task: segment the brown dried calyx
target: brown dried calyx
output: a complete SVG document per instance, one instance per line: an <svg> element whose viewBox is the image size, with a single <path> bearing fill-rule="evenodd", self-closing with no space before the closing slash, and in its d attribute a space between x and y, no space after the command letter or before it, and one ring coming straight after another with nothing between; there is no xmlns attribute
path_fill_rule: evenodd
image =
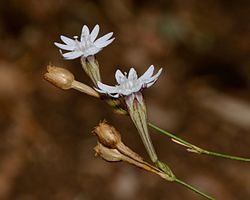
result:
<svg viewBox="0 0 250 200"><path fill-rule="evenodd" d="M112 126L108 124L105 122L100 122L98 126L93 130L93 133L98 137L98 141L105 146L109 148L116 149L125 155L139 161L143 161L143 158L142 158L137 154L125 145L124 144L121 140L121 136L119 132Z"/></svg>
<svg viewBox="0 0 250 200"><path fill-rule="evenodd" d="M102 144L99 142L98 142L96 147L94 149L96 153L96 155L98 155L104 159L105 160L109 162L115 162L122 161L122 154L116 149L111 149L107 147L106 147Z"/></svg>
<svg viewBox="0 0 250 200"><path fill-rule="evenodd" d="M97 125L93 131L94 134L97 135L99 142L108 147L112 148L116 148L119 143L121 143L121 136L119 132L112 126L111 126L105 122L100 122L98 126Z"/></svg>
<svg viewBox="0 0 250 200"><path fill-rule="evenodd" d="M101 98L100 97L99 93L92 88L87 85L75 80L74 75L68 70L64 68L57 67L52 65L48 65L47 67L47 71L49 71L44 74L44 78L51 83L57 87L64 90L73 89L77 90L84 93L97 98Z"/></svg>
<svg viewBox="0 0 250 200"><path fill-rule="evenodd" d="M66 90L71 88L72 86L73 81L75 80L74 76L71 72L66 69L50 65L49 66L48 64L47 69L48 72L44 74L44 78L51 83L56 86L62 89Z"/></svg>
<svg viewBox="0 0 250 200"><path fill-rule="evenodd" d="M101 122L93 131L94 133L98 138L97 146L94 149L96 153L96 155L98 155L108 162L113 162L124 161L150 172L154 173L169 181L173 181L174 180L174 176L170 176L154 166L151 165L146 162L136 153L129 148L124 144L122 143L120 134L114 127L110 125L105 122Z"/></svg>

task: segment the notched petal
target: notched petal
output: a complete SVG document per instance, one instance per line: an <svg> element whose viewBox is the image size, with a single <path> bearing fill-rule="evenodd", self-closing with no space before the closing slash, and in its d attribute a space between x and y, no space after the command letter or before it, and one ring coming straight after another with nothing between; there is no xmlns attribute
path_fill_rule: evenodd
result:
<svg viewBox="0 0 250 200"><path fill-rule="evenodd" d="M94 42L95 45L99 47L99 46L103 46L107 40L108 40L112 37L113 33L114 32L111 32L107 34L98 39Z"/></svg>
<svg viewBox="0 0 250 200"><path fill-rule="evenodd" d="M72 39L62 35L60 37L63 42L68 45L75 45L75 40Z"/></svg>
<svg viewBox="0 0 250 200"><path fill-rule="evenodd" d="M62 54L63 57L68 60L74 59L79 57L83 55L82 52L78 51L72 51L74 52L70 52Z"/></svg>
<svg viewBox="0 0 250 200"><path fill-rule="evenodd" d="M158 79L163 69L161 68L156 74L147 80L146 81L146 86L147 88L152 86Z"/></svg>
<svg viewBox="0 0 250 200"><path fill-rule="evenodd" d="M94 44L99 48L102 48L107 46L114 41L115 38L112 38L112 39L105 41L102 43L96 44L98 45Z"/></svg>
<svg viewBox="0 0 250 200"><path fill-rule="evenodd" d="M54 41L54 45L60 48L60 49L67 50L71 51L75 49L74 45L67 45L55 42Z"/></svg>
<svg viewBox="0 0 250 200"><path fill-rule="evenodd" d="M97 84L100 90L101 89L103 92L112 94L117 93L117 88L115 86L111 86L104 84L99 81L98 80Z"/></svg>
<svg viewBox="0 0 250 200"><path fill-rule="evenodd" d="M148 79L153 75L154 69L154 65L151 65L147 70L139 79L142 81L144 81Z"/></svg>

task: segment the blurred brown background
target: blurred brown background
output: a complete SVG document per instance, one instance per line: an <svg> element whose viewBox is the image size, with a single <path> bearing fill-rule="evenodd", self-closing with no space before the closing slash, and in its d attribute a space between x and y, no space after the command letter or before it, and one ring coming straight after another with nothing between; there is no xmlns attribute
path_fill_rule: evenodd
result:
<svg viewBox="0 0 250 200"><path fill-rule="evenodd" d="M204 199L178 185L166 182L159 177L145 172L125 163L108 163L94 156L93 148L97 139L90 133L100 120L105 119L121 131L125 143L148 160L146 153L139 136L128 117L114 114L105 103L75 91L61 91L43 80L42 76L46 69L46 65L50 63L67 68L74 73L78 80L90 84L90 81L81 68L79 60L69 61L63 60L53 42L58 41L61 34L71 37L80 33L82 27L85 23L92 29L96 23L100 24L102 35L113 30L116 40L97 55L101 68L101 73L105 83L114 84L114 73L117 67L125 71L134 66L141 75L152 63L158 68L163 67L164 71L159 80L153 87L145 91L150 121L201 147L221 152L250 157L250 28L249 24L250 2L245 0L229 1L169 0L165 1L99 0L92 1L80 0L69 1L65 0L1 0L0 7L0 113L0 200L6 200L93 200L97 199L108 200L155 200ZM225 160L186 152L184 148L171 142L168 137L161 135L150 128L153 141L160 158L169 164L178 177L221 200L250 200L250 163Z"/></svg>

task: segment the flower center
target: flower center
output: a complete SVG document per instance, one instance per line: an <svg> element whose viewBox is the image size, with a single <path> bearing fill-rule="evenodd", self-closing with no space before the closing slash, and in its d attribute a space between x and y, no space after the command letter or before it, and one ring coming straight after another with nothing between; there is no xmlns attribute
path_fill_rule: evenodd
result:
<svg viewBox="0 0 250 200"><path fill-rule="evenodd" d="M130 80L125 82L124 82L123 86L125 89L129 89L133 88L135 83L133 82L135 81Z"/></svg>
<svg viewBox="0 0 250 200"><path fill-rule="evenodd" d="M127 79L123 82L118 86L117 86L122 94L124 91L128 91L132 92L138 88L140 87L140 83L139 80L129 80Z"/></svg>
<svg viewBox="0 0 250 200"><path fill-rule="evenodd" d="M77 38L75 39L76 45L76 50L78 50L84 52L89 51L90 49L95 47L93 43L91 42L90 37L83 37L85 38L81 41L78 41Z"/></svg>

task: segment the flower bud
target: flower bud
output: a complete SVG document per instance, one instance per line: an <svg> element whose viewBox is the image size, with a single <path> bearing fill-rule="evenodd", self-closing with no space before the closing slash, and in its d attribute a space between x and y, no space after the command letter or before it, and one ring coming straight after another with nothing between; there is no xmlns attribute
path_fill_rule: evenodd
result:
<svg viewBox="0 0 250 200"><path fill-rule="evenodd" d="M122 159L123 155L117 150L115 149L111 149L107 147L106 147L102 144L99 142L98 142L96 147L94 149L96 153L96 155L98 155L104 159L105 160L111 162L115 162L122 161Z"/></svg>
<svg viewBox="0 0 250 200"><path fill-rule="evenodd" d="M47 69L48 72L44 74L44 78L51 83L56 86L62 89L67 90L65 89L70 89L74 80L74 77L72 73L66 69L50 65L49 66L48 64Z"/></svg>
<svg viewBox="0 0 250 200"><path fill-rule="evenodd" d="M119 132L112 126L104 122L102 122L96 127L95 128L93 132L97 135L99 142L106 146L110 148L116 148L119 143L121 143L121 137Z"/></svg>

